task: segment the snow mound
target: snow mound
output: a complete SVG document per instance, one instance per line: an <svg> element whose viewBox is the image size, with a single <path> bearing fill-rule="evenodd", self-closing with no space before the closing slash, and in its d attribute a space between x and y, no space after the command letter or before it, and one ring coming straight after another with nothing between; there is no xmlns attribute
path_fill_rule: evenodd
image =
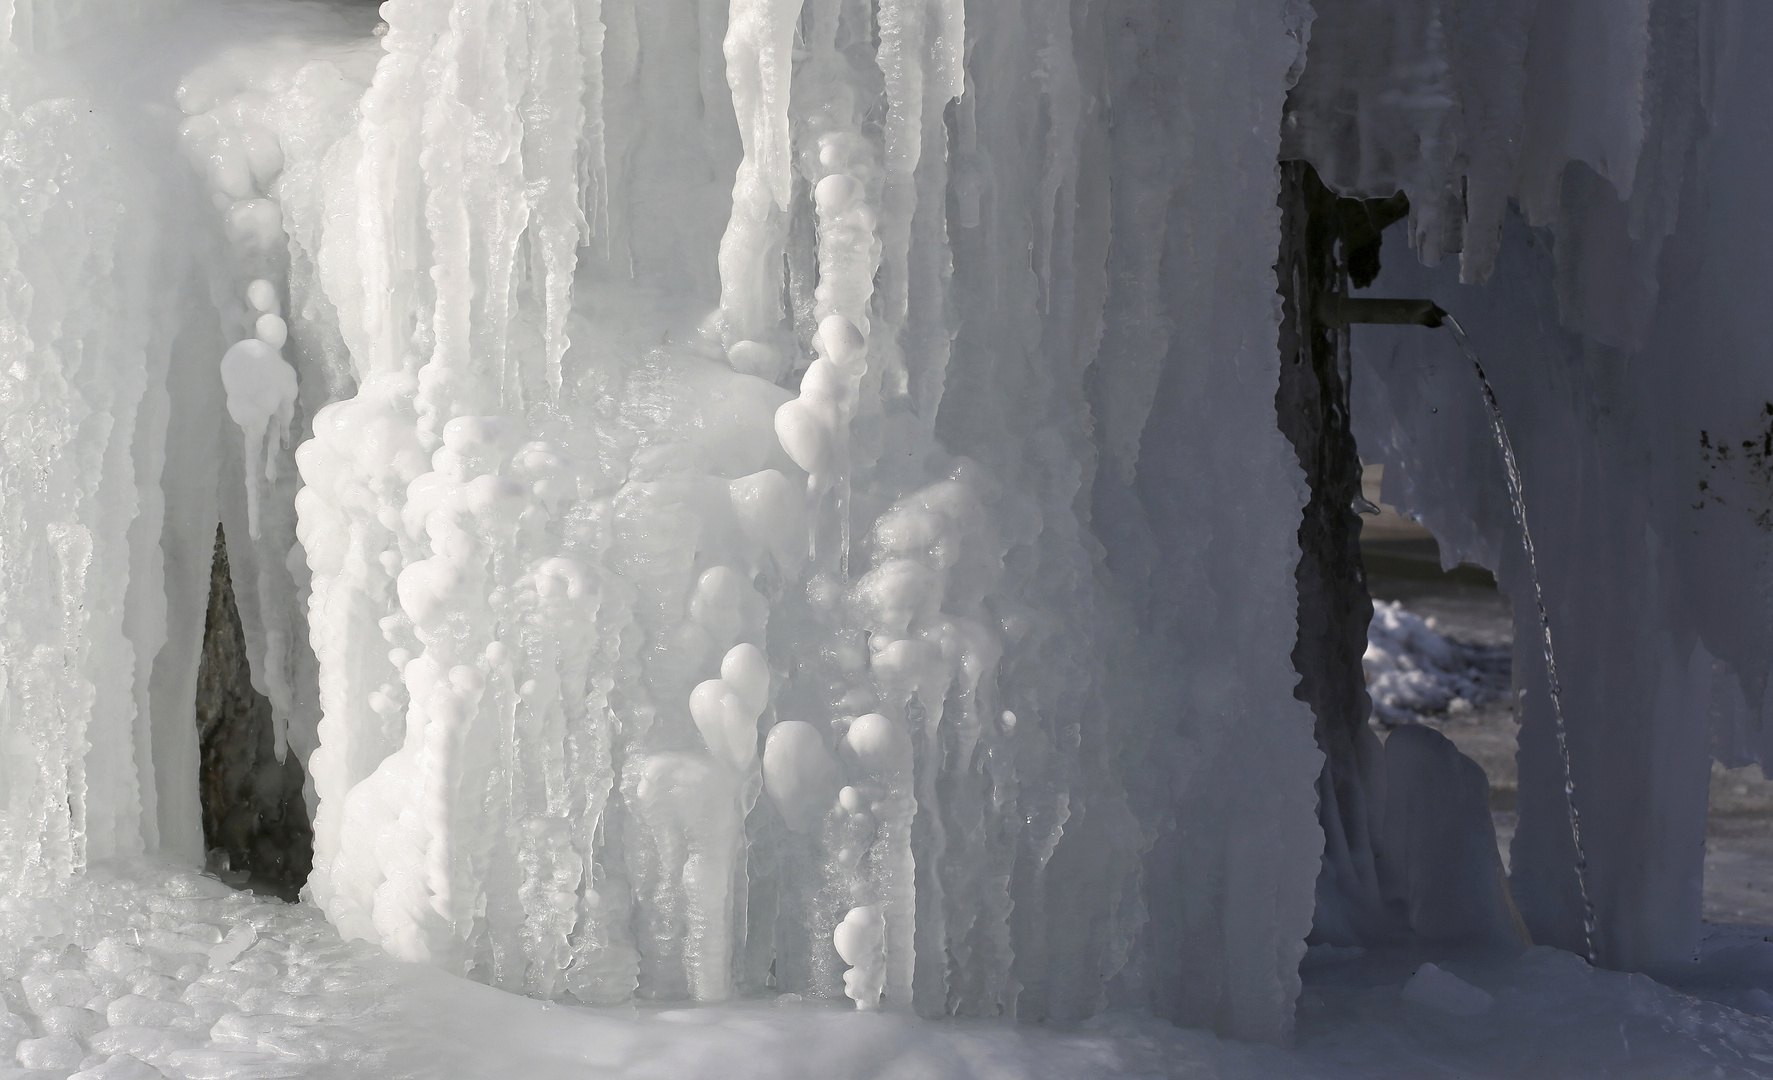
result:
<svg viewBox="0 0 1773 1080"><path fill-rule="evenodd" d="M1425 963L1404 985L1401 996L1405 1000L1446 1014L1458 1016L1479 1016L1488 1012L1494 1003L1493 996L1432 963Z"/></svg>
<svg viewBox="0 0 1773 1080"><path fill-rule="evenodd" d="M1503 698L1510 690L1510 657L1507 649L1458 641L1438 634L1433 620L1422 618L1406 610L1401 603L1375 600L1363 662L1375 719L1388 727L1417 721L1421 716L1463 711Z"/></svg>

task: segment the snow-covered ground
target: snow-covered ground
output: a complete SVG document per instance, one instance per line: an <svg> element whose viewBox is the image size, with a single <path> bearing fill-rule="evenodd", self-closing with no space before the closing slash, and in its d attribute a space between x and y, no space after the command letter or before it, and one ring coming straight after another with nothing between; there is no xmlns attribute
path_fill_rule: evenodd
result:
<svg viewBox="0 0 1773 1080"><path fill-rule="evenodd" d="M1074 1027L970 1021L930 1022L794 997L695 1007L671 1005L588 1008L515 996L426 967L396 962L368 944L344 941L314 908L238 893L215 879L149 862L103 866L68 893L35 902L0 898L0 1062L0 1080L285 1077L908 1078L1215 1077L1224 1080L1401 1077L1767 1077L1773 1066L1773 928L1765 883L1773 879L1773 783L1721 768L1714 777L1706 910L1714 923L1701 964L1651 977L1594 970L1570 954L1537 947L1509 960L1445 961L1422 978L1422 956L1319 947L1308 953L1292 1048L1226 1041L1145 1015L1116 1010ZM1503 850L1511 829L1513 718L1505 658L1510 626L1506 604L1496 595L1433 579L1404 585L1378 574L1380 601L1369 657L1375 695L1395 721L1432 724L1489 771Z"/></svg>
<svg viewBox="0 0 1773 1080"><path fill-rule="evenodd" d="M1223 1040L1145 1016L1113 1012L1073 1027L924 1021L793 999L698 1007L585 1008L518 997L429 968L396 962L365 944L344 942L313 908L236 893L212 878L138 864L102 870L59 902L0 909L1 1047L19 1068L0 1068L3 1080L283 1077L642 1078L649 1080L844 1078L959 1080L1112 1077L1292 1078L1465 1077L1752 1077L1773 1075L1773 1020L1676 992L1643 976L1593 970L1570 954L1535 948L1512 960L1439 965L1482 995L1452 983L1404 992L1420 963L1407 956L1317 948L1307 958L1296 1045L1288 1049ZM1757 936L1739 934L1719 942L1733 948L1704 993L1772 1006L1773 972Z"/></svg>

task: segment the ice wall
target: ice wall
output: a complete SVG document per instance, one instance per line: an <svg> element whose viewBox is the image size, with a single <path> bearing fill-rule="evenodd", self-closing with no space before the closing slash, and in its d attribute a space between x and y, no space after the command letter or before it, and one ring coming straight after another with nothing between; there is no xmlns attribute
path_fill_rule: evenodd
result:
<svg viewBox="0 0 1773 1080"><path fill-rule="evenodd" d="M1299 64L1308 11L1287 3L854 0L398 0L367 7L192 1L173 22L68 47L69 64L167 182L190 268L153 283L174 344L163 369L122 355L112 364L167 427L164 441L69 474L121 494L52 513L0 495L24 534L77 518L145 570L89 576L96 601L145 590L165 604L132 624L59 588L32 593L60 623L7 624L5 648L53 646L40 627L67 624L67 648L137 647L134 709L37 708L4 730L59 741L34 760L78 763L81 726L149 717L154 736L94 738L86 767L131 745L159 768L118 775L189 807L188 729L210 537L224 523L254 679L311 779L317 849L309 895L348 935L524 993L602 1001L794 991L921 1013L1076 1019L1116 1000L1251 1038L1286 1034L1319 850L1309 712L1290 695L1300 474L1274 423L1279 108ZM58 835L59 874L79 867L78 824L39 821L46 809L136 813L128 787L10 788L2 857L30 863ZM92 653L90 686L128 698L128 656ZM122 278L95 273L56 301L87 312ZM164 522L128 535L128 495L166 499ZM149 325L113 304L88 337ZM120 168L94 140L75 159ZM127 472L166 456L164 483ZM182 851L194 812L159 845Z"/></svg>
<svg viewBox="0 0 1773 1080"><path fill-rule="evenodd" d="M1382 198L1402 189L1412 205L1407 244L1432 266L1445 254L1460 253L1461 280L1483 282L1496 265L1504 220L1513 199L1528 222L1572 238L1594 229L1611 237L1626 229L1634 242L1613 254L1631 264L1581 271L1576 261L1563 262L1563 274L1605 277L1619 302L1596 312L1588 333L1615 346L1643 328L1641 316L1653 300L1660 242L1673 226L1686 152L1700 122L1696 107L1710 58L1729 46L1718 30L1734 9L1730 0L1448 0L1318 0L1310 61L1288 106L1284 154L1311 160L1329 185L1345 195ZM1591 190L1578 190L1566 172L1570 162L1586 166ZM1622 206L1597 197L1603 180Z"/></svg>
<svg viewBox="0 0 1773 1080"><path fill-rule="evenodd" d="M1565 688L1571 761L1605 963L1636 968L1686 959L1697 943L1709 756L1733 765L1766 758L1769 499L1765 461L1773 398L1759 301L1769 281L1765 102L1773 86L1754 57L1773 40L1773 23L1760 7L1725 4L1656 4L1648 29L1611 54L1620 77L1647 85L1638 119L1613 130L1582 110L1600 99L1538 99L1529 130L1561 125L1570 143L1620 137L1606 165L1574 152L1543 199L1528 184L1502 227L1494 276L1481 288L1391 257L1374 293L1431 297L1462 320L1484 358L1518 447ZM1446 557L1496 566L1521 622L1514 669L1526 693L1521 736L1521 817L1512 859L1515 894L1536 940L1575 948L1582 937L1569 831L1527 580L1469 366L1440 333L1375 328L1357 332L1356 421L1363 452L1388 464L1385 497L1435 528ZM1557 216L1547 228L1529 226L1549 205ZM1625 70L1634 55L1651 57L1636 76ZM1583 38L1562 64L1597 44Z"/></svg>

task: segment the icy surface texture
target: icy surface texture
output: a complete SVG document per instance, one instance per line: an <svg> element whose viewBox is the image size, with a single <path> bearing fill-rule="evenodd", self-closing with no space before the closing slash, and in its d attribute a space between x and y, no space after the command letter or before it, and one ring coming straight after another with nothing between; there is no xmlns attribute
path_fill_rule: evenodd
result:
<svg viewBox="0 0 1773 1080"><path fill-rule="evenodd" d="M11 148L0 163L6 197L0 204L0 252L7 282L0 292L0 386L0 613L0 881L28 890L65 877L90 859L141 851L144 841L142 789L154 783L138 723L145 720L128 676L136 657L126 630L132 520L157 512L154 494L138 505L138 484L154 493L158 478L154 408L143 401L150 378L164 379L169 343L149 301L152 194L128 178L136 168L110 125L73 98L58 94L50 75L22 58L0 54L0 142ZM134 454L138 425L146 453Z"/></svg>
<svg viewBox="0 0 1773 1080"><path fill-rule="evenodd" d="M1734 8L1695 0L1654 3L1644 0L1437 0L1407 4L1383 0L1319 0L1311 30L1311 59L1289 103L1285 153L1313 160L1327 183L1343 194L1382 198L1403 189L1412 205L1408 242L1430 265L1459 252L1463 281L1483 281L1495 266L1509 200L1515 199L1531 224L1555 226L1561 243L1619 240L1628 226L1632 243L1618 245L1606 267L1568 268L1575 289L1604 278L1620 302L1600 312L1589 333L1609 343L1642 328L1655 295L1658 252L1675 219L1686 150L1702 121L1700 109L1707 69L1700 54L1735 47L1719 29ZM1608 187L1611 199L1588 198Z"/></svg>
<svg viewBox="0 0 1773 1080"><path fill-rule="evenodd" d="M1287 4L765 0L396 0L374 8L279 2L187 3L176 18L69 48L66 146L33 127L22 143L73 175L12 231L45 316L88 356L128 333L144 340L78 378L32 384L62 453L57 483L36 487L9 445L0 504L34 562L4 558L31 616L5 624L6 736L42 744L2 766L47 771L9 788L0 861L63 878L112 846L197 855L192 703L214 525L224 524L254 687L270 700L277 746L307 763L317 850L308 894L345 935L515 991L594 1002L791 992L919 1013L1080 1019L1116 1000L1251 1038L1287 1033L1319 849L1310 715L1290 694L1300 473L1274 423L1276 162L1281 103L1298 64L1304 9ZM140 154L160 204L104 211L126 151ZM83 593L52 584L56 542L93 536ZM123 230L101 271L80 261L99 212ZM123 433L138 399L156 425L133 451ZM90 128L110 117L132 136L119 150ZM175 241L121 246L156 220Z"/></svg>
<svg viewBox="0 0 1773 1080"><path fill-rule="evenodd" d="M1389 258L1375 293L1430 297L1460 318L1483 357L1517 446L1563 678L1576 802L1581 811L1603 963L1638 966L1685 959L1698 942L1708 757L1731 764L1765 759L1768 661L1773 654L1766 617L1772 496L1766 466L1773 397L1759 298L1773 282L1766 241L1773 205L1756 175L1766 169L1763 107L1773 80L1752 55L1773 40L1773 21L1763 9L1728 7L1708 26L1706 105L1678 171L1680 215L1647 293L1638 274L1643 247L1662 236L1634 211L1642 184L1626 199L1580 163L1563 173L1559 223L1548 231L1509 218L1495 276L1481 288ZM1570 836L1528 580L1470 367L1444 334L1372 328L1357 335L1356 422L1363 451L1387 463L1385 498L1435 529L1445 558L1495 567L1520 619L1513 669L1523 690L1520 819L1511 862L1515 892L1535 941L1574 946L1581 937ZM1652 52L1675 54L1697 29L1682 21L1652 35ZM1679 112L1677 97L1663 96L1646 106Z"/></svg>
<svg viewBox="0 0 1773 1080"><path fill-rule="evenodd" d="M194 875L115 864L83 880L53 908L0 902L0 1071L23 1080L140 1080L259 1077L323 1077L334 1080L482 1080L486 1077L712 1080L822 1074L871 1078L914 1076L947 1080L1169 1078L1180 1080L1352 1080L1449 1075L1494 1080L1605 1075L1633 1080L1764 1077L1773 1058L1773 1031L1767 1019L1669 990L1644 977L1592 969L1570 954L1536 948L1510 961L1445 962L1429 981L1419 960L1377 951L1317 946L1306 958L1298 1045L1291 1049L1236 1042L1118 1010L1075 1025L1014 1025L840 1010L792 996L695 1008L583 1009L506 994L423 966L399 964L367 944L343 941L313 908L260 901ZM1703 996L1766 1009L1773 976L1757 935L1720 943L1684 983Z"/></svg>
<svg viewBox="0 0 1773 1080"><path fill-rule="evenodd" d="M27 903L13 896L0 906L0 1063L11 1059L27 1076L120 1078L282 1076L391 1076L387 1043L364 1031L393 983L392 974L371 951L343 941L311 908L262 902L211 879L125 862L79 880L52 902Z"/></svg>
<svg viewBox="0 0 1773 1080"><path fill-rule="evenodd" d="M1127 980L1174 1011L1255 1035L1282 1031L1313 831L1306 793L1244 811L1227 774L1276 767L1307 776L1316 758L1282 689L1291 600L1284 524L1298 505L1266 410L1273 377L1219 399L1250 418L1236 464L1197 466L1224 438L1188 429L1239 360L1271 372L1267 258L1238 233L1272 228L1271 189L1244 194L1235 163L1273 156L1241 120L1181 141L1166 124L1191 96L1184 25L1133 5L1119 17L1145 21L1164 47L1108 63L1106 15L1075 48L1064 7L969 12L979 43L969 57L959 5L883 4L876 47L863 5L735 5L723 36L640 5L562 8L571 55L527 55L545 7L390 7L389 55L363 108L355 235L321 234L319 259L361 389L320 414L302 463L301 536L314 572L313 622L326 712L312 769L320 798L313 896L348 934L515 989L600 1002L640 996L713 1000L765 988L937 1013L1083 1016L1102 1006L1105 974L1200 967L1199 1001ZM1118 521L1147 535L1158 610L1142 612L1102 589L1080 513L1092 396L1116 416ZM1184 607L1204 597L1207 485L1242 483L1252 454L1266 471L1264 528L1214 538L1267 568L1236 632ZM1272 113L1291 54L1280 18L1223 14L1253 100ZM1210 829L1209 849L1140 871L1140 858L1187 817L1262 821L1283 843L1251 864ZM1207 626L1225 654L1276 658L1215 689L1159 684L1151 661L1192 651L1181 625ZM1228 213L1174 189L1184 165L1142 160L1175 142L1227 165L1203 191L1238 194ZM1115 270L1155 271L1170 214L1212 223L1168 284ZM1097 326L1119 309L1157 322L1140 340L1099 344ZM1213 277L1247 297L1241 324L1190 293ZM1193 474L1127 485L1143 428L1153 466ZM1077 216L1132 215L1125 251ZM1118 153L1102 110L1133 74ZM1115 199L1108 180L1147 168L1152 188ZM1259 753L1228 730L1266 722L1275 744ZM491 55L510 81L473 81ZM486 146L459 137L470 124L493 125Z"/></svg>

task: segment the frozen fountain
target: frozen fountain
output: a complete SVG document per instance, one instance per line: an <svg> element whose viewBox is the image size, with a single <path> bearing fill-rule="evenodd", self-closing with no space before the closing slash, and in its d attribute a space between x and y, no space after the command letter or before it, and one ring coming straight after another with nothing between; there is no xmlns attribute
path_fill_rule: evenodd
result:
<svg viewBox="0 0 1773 1080"><path fill-rule="evenodd" d="M701 1046L648 1034L689 1017L784 1016L785 1040L831 1030L832 1061L930 1018L1092 1024L1128 1063L1159 1021L1272 1044L1293 1038L1302 957L1464 944L1507 959L1530 937L1627 970L1689 957L1699 937L1697 844L1709 755L1745 762L1763 753L1767 462L1740 454L1694 495L1698 431L1751 443L1773 387L1751 357L1744 302L1773 272L1737 226L1773 220L1749 137L1766 78L1726 42L1773 36L1760 11L1602 15L1576 2L1442 5L1125 0L0 0L0 883L0 1032L60 1076L128 1054L169 1075L229 1075L301 1041L264 1017L322 1016L353 1033L378 986L417 1032L473 1009L543 1026L540 1000L587 1007L608 1045ZM1446 556L1495 568L1546 663L1523 673L1522 827L1504 880L1470 762L1419 730L1378 748L1358 664L1369 608L1354 546L1355 443L1387 465L1388 499L1434 527ZM313 865L296 905L258 906L197 875L225 823L240 852L301 844L310 823ZM1348 324L1424 322L1446 307L1487 344L1481 395L1443 335ZM257 717L251 732L215 732L216 710Z"/></svg>

